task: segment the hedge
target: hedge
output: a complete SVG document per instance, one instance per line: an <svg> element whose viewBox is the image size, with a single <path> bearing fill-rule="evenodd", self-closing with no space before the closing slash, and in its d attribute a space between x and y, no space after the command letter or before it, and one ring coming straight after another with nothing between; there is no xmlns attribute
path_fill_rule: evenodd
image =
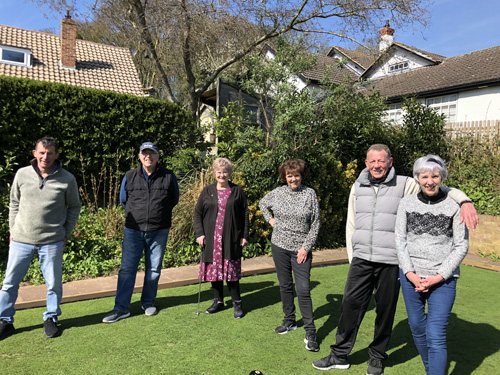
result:
<svg viewBox="0 0 500 375"><path fill-rule="evenodd" d="M116 188L125 172L140 163L137 156L140 144L146 141L156 142L164 158L169 158L179 150L192 149L201 139L201 132L190 114L175 104L150 98L145 98L54 83L0 76L0 265L3 271L7 259L8 245L8 192L15 173L18 169L29 164L36 140L44 136L53 136L60 144L60 159L66 169L74 174L80 187L85 186L82 182L86 179L89 195L95 195L97 190L101 204L105 194L116 200ZM101 178L107 186L100 186L98 190L92 184L92 180L98 184ZM80 244L80 251L87 252L85 246ZM103 169L107 175L102 177Z"/></svg>
<svg viewBox="0 0 500 375"><path fill-rule="evenodd" d="M65 168L77 176L77 181L81 184L81 154L86 165L86 173L98 175L103 164L119 165L120 171L124 172L138 163L137 154L141 142L154 141L165 156L172 155L176 149L191 147L201 138L200 132L190 114L175 104L150 98L143 98L125 94L83 88L67 85L8 77L0 77L0 137L2 144L0 151L0 166L12 155L17 166L13 171L29 163L36 140L43 136L53 136L60 144L60 158ZM3 177L4 181L9 181L14 175Z"/></svg>

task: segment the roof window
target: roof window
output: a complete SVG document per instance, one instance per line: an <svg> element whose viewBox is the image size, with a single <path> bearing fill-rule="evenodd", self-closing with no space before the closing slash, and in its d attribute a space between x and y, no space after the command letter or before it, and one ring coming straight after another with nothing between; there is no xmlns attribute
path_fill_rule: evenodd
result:
<svg viewBox="0 0 500 375"><path fill-rule="evenodd" d="M27 67L31 67L31 55L30 50L21 48L0 45L0 63L8 64Z"/></svg>
<svg viewBox="0 0 500 375"><path fill-rule="evenodd" d="M389 73L393 73L401 71L408 69L409 63L408 65L408 61L404 61L406 62L402 62L395 64L389 66Z"/></svg>

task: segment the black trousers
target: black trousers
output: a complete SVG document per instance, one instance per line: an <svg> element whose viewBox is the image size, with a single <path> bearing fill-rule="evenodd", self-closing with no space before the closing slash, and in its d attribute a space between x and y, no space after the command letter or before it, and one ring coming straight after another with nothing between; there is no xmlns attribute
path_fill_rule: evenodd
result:
<svg viewBox="0 0 500 375"><path fill-rule="evenodd" d="M296 311L294 302L293 277L295 278L295 289L305 329L308 334L316 333L314 321L312 302L310 292L310 273L312 261L312 254L309 252L305 262L300 264L297 261L297 253L283 249L271 243L272 254L278 278L284 316L284 322L291 322L296 320L295 313Z"/></svg>
<svg viewBox="0 0 500 375"><path fill-rule="evenodd" d="M368 349L370 358L374 358L382 360L386 358L386 350L390 340L399 293L400 282L398 278L399 266L372 262L357 258L353 258L348 275L343 298L340 318L336 335L336 343L330 347L332 352L336 357L346 357L351 351L355 343L358 330L366 311L372 295L374 293L376 312L374 338Z"/></svg>
<svg viewBox="0 0 500 375"><path fill-rule="evenodd" d="M226 281L231 297L233 302L242 300L241 299L240 292L240 287L239 280L237 281ZM216 282L211 282L214 294L214 298L220 300L218 301L223 301L223 281L214 281Z"/></svg>

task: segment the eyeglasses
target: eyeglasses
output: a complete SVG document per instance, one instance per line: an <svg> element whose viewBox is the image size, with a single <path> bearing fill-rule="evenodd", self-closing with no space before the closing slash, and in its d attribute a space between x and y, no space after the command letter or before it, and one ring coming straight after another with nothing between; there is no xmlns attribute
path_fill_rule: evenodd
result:
<svg viewBox="0 0 500 375"><path fill-rule="evenodd" d="M144 156L142 157L148 157L152 158L159 154L157 154L153 152L142 152L140 153Z"/></svg>

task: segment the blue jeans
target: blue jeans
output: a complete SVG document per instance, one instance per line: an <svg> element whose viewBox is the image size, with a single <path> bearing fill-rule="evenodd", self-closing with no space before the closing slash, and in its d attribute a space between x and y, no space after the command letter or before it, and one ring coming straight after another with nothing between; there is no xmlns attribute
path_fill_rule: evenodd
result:
<svg viewBox="0 0 500 375"><path fill-rule="evenodd" d="M296 311L294 302L293 277L295 278L295 289L304 325L304 328L307 334L315 334L316 332L314 321L312 301L310 293L310 274L312 262L312 253L309 252L305 262L300 264L297 261L297 253L283 249L271 243L272 254L278 278L284 318L284 322L291 322L296 320L295 313Z"/></svg>
<svg viewBox="0 0 500 375"><path fill-rule="evenodd" d="M408 316L409 323L415 344L424 364L427 374L432 375L444 375L447 367L447 357L446 330L456 294L456 287L457 279L452 277L445 281L431 287L428 292L419 293L415 291L414 286L400 270L400 275L401 287ZM425 306L427 302L429 312L425 313Z"/></svg>
<svg viewBox="0 0 500 375"><path fill-rule="evenodd" d="M132 295L134 288L137 271L142 254L144 249L146 267L141 298L141 306L146 307L153 306L155 301L158 287L158 283L161 272L163 258L169 233L169 229L164 229L153 231L140 231L124 227L121 266L118 276L117 290L114 309L124 312L128 312Z"/></svg>
<svg viewBox="0 0 500 375"><path fill-rule="evenodd" d="M62 271L63 249L64 245L63 241L42 245L34 245L11 241L9 249L9 254L5 278L0 293L0 319L12 323L14 320L15 308L14 306L18 296L19 285L25 276L28 270L35 251L38 252L40 267L44 276L47 288L47 310L43 314L44 321L52 317L56 323L57 317L61 314L60 303L62 296Z"/></svg>

